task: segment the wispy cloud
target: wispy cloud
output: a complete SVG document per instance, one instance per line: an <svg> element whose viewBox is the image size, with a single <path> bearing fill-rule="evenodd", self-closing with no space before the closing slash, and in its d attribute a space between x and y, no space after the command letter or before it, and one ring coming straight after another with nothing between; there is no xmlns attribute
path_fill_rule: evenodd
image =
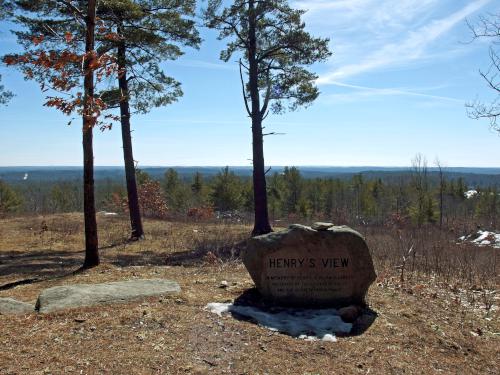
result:
<svg viewBox="0 0 500 375"><path fill-rule="evenodd" d="M357 100L363 98L373 98L383 96L404 96L417 97L427 99L437 100L461 104L462 106L465 101L462 99L446 96L429 94L425 92L442 88L441 86L416 89L392 88L378 88L356 85L334 81L330 81L329 84L331 85L349 89L354 92L338 94L331 94L326 96L329 100L333 99L336 101L340 100L347 101Z"/></svg>
<svg viewBox="0 0 500 375"><path fill-rule="evenodd" d="M237 69L236 64L226 63L220 62L212 62L200 60L192 59L178 59L169 63L172 64L181 65L185 67L196 68L212 69L221 70L232 70L236 71Z"/></svg>
<svg viewBox="0 0 500 375"><path fill-rule="evenodd" d="M332 38L332 47L335 53L330 63L330 70L321 74L317 84L331 84L345 78L384 69L402 67L436 58L436 55L446 53L446 51L436 51L436 42L466 18L488 4L492 0L479 0L471 1L457 10L457 2L444 0L402 0L398 1L388 0L296 0L295 5L303 9L308 9L307 17L310 25L314 25L315 31Z"/></svg>

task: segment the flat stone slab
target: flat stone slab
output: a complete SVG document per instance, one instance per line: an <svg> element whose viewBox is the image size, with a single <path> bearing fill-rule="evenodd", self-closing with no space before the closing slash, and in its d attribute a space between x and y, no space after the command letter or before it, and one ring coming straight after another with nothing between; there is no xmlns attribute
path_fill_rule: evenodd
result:
<svg viewBox="0 0 500 375"><path fill-rule="evenodd" d="M316 222L311 225L311 228L318 231L323 230L327 230L330 228L334 226L334 224L332 223L320 222Z"/></svg>
<svg viewBox="0 0 500 375"><path fill-rule="evenodd" d="M97 284L81 284L52 287L41 292L36 303L36 308L39 312L44 313L65 309L114 303L121 303L142 298L161 295L177 294L181 290L179 284L173 281L162 279L144 279L140 280L135 280Z"/></svg>
<svg viewBox="0 0 500 375"><path fill-rule="evenodd" d="M35 306L32 304L15 300L11 298L0 298L0 315L8 315L23 314L30 313L35 311Z"/></svg>
<svg viewBox="0 0 500 375"><path fill-rule="evenodd" d="M321 306L345 306L353 304L363 305L368 288L376 277L371 255L364 239L359 233L346 226L335 226L330 223L316 223L311 227L295 224L285 230L255 237L248 240L243 256L243 261L259 292L269 301L283 305L291 305L300 307Z"/></svg>

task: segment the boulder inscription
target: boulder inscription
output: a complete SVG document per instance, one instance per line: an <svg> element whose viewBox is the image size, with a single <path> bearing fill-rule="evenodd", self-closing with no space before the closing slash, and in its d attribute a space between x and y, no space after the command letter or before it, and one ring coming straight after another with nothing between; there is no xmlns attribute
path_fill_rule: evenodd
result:
<svg viewBox="0 0 500 375"><path fill-rule="evenodd" d="M324 223L317 223L311 227L293 224L286 230L252 238L248 242L243 257L244 263L260 293L268 299L281 304L299 306L340 306L354 303L363 304L367 290L376 277L371 257L367 246L362 236L357 232L347 227Z"/></svg>

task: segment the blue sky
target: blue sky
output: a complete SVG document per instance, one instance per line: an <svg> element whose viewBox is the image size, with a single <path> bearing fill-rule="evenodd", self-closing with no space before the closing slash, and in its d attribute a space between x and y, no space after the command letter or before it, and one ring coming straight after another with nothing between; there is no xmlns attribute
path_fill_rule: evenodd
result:
<svg viewBox="0 0 500 375"><path fill-rule="evenodd" d="M415 154L422 153L432 165L437 156L445 166L500 167L500 136L489 128L488 122L468 119L464 103L478 99L489 101L493 95L477 72L488 67L488 43L479 41L471 43L466 20L474 21L479 14L500 13L500 1L490 0L291 0L293 6L309 10L305 17L308 30L315 35L330 38L333 55L328 62L312 67L319 75L320 97L311 107L279 116L269 116L264 123L266 130L285 134L265 138L266 165L408 166ZM189 49L180 60L164 64L165 70L183 83L184 96L178 102L145 115L132 117L134 156L140 166L165 165L250 165L251 151L250 121L244 111L236 62L224 63L217 58L223 45L212 31L200 29L205 41L199 51ZM53 109L43 107L44 97L35 83L24 81L17 71L1 66L2 82L17 95L7 107L0 107L0 166L39 165L80 165L82 158L80 121L67 126L68 119ZM117 125L111 131L95 132L95 165L123 165L120 130ZM18 50L14 38L8 33L11 26L3 22L0 28L0 54Z"/></svg>

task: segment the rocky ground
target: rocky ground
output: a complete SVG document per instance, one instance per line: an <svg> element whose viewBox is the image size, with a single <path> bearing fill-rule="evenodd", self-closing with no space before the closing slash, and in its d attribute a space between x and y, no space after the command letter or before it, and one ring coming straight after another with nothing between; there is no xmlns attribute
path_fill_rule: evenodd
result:
<svg viewBox="0 0 500 375"><path fill-rule="evenodd" d="M498 309L494 306L462 304L459 293L444 293L438 282L399 285L392 276L379 270L379 278L370 289L367 301L377 317L364 333L337 338L337 342L305 341L290 337L228 315L218 316L204 309L209 302L231 302L252 289L253 284L242 264L231 256L238 252L230 244L239 242L250 231L246 226L184 223L146 222L147 240L126 244L127 224L125 218L100 218L103 265L86 272L71 274L83 261L81 215L72 214L43 217L0 220L0 290L0 296L32 303L42 290L52 286L81 283L96 283L136 279L163 278L177 281L183 290L180 294L118 304L81 308L44 314L0 315L0 374L123 374L364 374L418 374L427 373L458 374L497 374L500 355L500 328ZM226 255L222 261L210 249L220 249Z"/></svg>

